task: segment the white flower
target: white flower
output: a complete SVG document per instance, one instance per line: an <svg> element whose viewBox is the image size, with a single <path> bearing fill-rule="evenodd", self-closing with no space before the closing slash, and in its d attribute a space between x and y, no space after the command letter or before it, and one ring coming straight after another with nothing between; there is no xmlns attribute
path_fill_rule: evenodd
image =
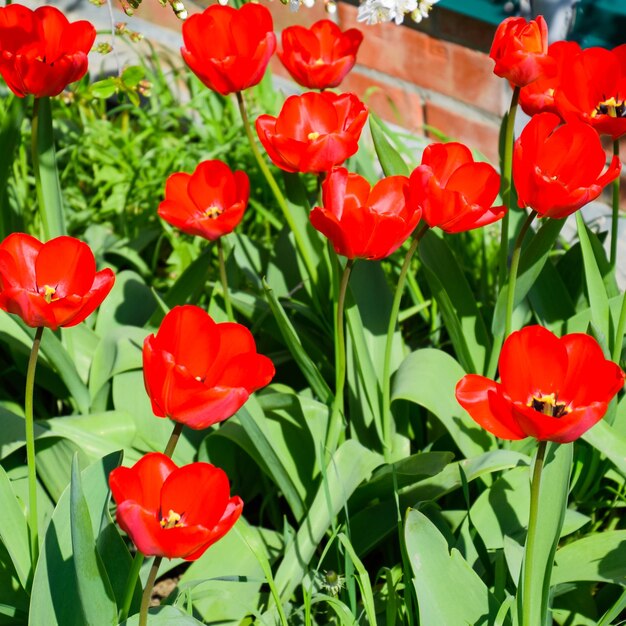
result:
<svg viewBox="0 0 626 626"><path fill-rule="evenodd" d="M364 0L359 7L358 12L357 20L369 24L374 24L393 21L397 24L401 24L405 14L415 11L418 7L418 0Z"/></svg>
<svg viewBox="0 0 626 626"><path fill-rule="evenodd" d="M423 19L428 17L433 5L437 3L440 0L419 0L417 8L412 12L411 17L416 23L420 23Z"/></svg>

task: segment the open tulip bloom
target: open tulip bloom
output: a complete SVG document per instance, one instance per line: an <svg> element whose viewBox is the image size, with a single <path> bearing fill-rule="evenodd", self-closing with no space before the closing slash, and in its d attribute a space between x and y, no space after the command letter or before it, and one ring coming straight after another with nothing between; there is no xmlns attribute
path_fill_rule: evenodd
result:
<svg viewBox="0 0 626 626"><path fill-rule="evenodd" d="M253 3L246 3L240 9L216 4L209 6L203 13L193 15L184 22L182 32L184 46L181 49L182 56L189 67L206 86L223 95L238 92L260 83L270 59L276 48L276 42L271 14L264 5Z"/></svg>
<svg viewBox="0 0 626 626"><path fill-rule="evenodd" d="M602 419L612 398L623 388L625 375L618 365L606 359L598 343L589 335L574 333L559 338L542 326L530 326L511 334L505 342L499 360L500 383L480 375L468 374L456 386L456 399L476 422L499 438L511 440L521 439L529 436L537 439L565 443L572 442Z"/></svg>
<svg viewBox="0 0 626 626"><path fill-rule="evenodd" d="M338 86L355 64L357 51L363 39L363 34L357 29L349 29L344 32L331 20L319 20L308 29L298 25L288 27L282 31L282 50L278 50L278 57L297 83L309 89L324 89Z"/></svg>
<svg viewBox="0 0 626 626"><path fill-rule="evenodd" d="M115 280L113 272L109 268L96 272L95 258L88 245L72 237L62 236L43 243L31 236L23 233L15 233L8 236L0 245L0 309L18 315L30 327L45 327L55 330L61 327L73 326L81 322L99 306L112 288Z"/></svg>
<svg viewBox="0 0 626 626"><path fill-rule="evenodd" d="M421 210L409 203L409 182L406 176L393 176L382 179L372 187L366 179L343 168L334 168L322 184L323 207L315 207L310 214L310 219L313 226L330 240L336 252L351 259L359 257L369 259L381 259L393 253L412 233L420 219Z"/></svg>
<svg viewBox="0 0 626 626"><path fill-rule="evenodd" d="M262 115L256 120L256 129L261 143L276 166L288 172L319 173L329 171L333 166L338 165L357 152L360 134L367 119L368 112L364 104L354 95L350 93L343 94L308 92L301 95L295 95L287 98L278 116Z"/></svg>
<svg viewBox="0 0 626 626"><path fill-rule="evenodd" d="M116 518L119 525L129 536L139 551L145 555L171 558L182 558L189 561L196 560L213 544L221 538L230 530L241 515L244 502L237 496L230 497L230 485L226 473L208 463L196 462L179 468L170 458L162 453L147 453L131 468L121 467L114 469L108 477L112 495L117 505Z"/></svg>
<svg viewBox="0 0 626 626"><path fill-rule="evenodd" d="M564 218L599 196L605 186L619 175L621 168L619 157L614 156L608 168L603 173L606 158L599 137L592 127L579 121L573 121L562 125L559 117L552 113L542 113L533 117L524 129L515 144L513 159L513 176L518 196L519 207L530 207L542 217Z"/></svg>
<svg viewBox="0 0 626 626"><path fill-rule="evenodd" d="M144 378L147 392L150 398L155 415L169 418L195 429L203 429L231 417L246 401L252 392L268 384L274 375L274 367L270 359L257 353L254 339L249 330L240 324L227 322L218 324L200 307L188 305L175 307L166 315L156 335L146 337L143 350Z"/></svg>
<svg viewBox="0 0 626 626"><path fill-rule="evenodd" d="M31 94L38 98L58 95L71 83L77 81L85 75L88 65L87 55L95 41L96 31L92 24L83 20L70 23L61 11L51 6L43 6L33 10L19 4L11 4L0 9L0 73L13 93L22 98Z"/></svg>
<svg viewBox="0 0 626 626"><path fill-rule="evenodd" d="M249 179L244 171L233 171L224 163L218 160L208 160L199 164L193 174L179 172L171 175L166 181L165 200L159 205L158 213L164 220L188 234L202 237L208 240L213 241L228 233L232 232L242 219L249 197Z"/></svg>

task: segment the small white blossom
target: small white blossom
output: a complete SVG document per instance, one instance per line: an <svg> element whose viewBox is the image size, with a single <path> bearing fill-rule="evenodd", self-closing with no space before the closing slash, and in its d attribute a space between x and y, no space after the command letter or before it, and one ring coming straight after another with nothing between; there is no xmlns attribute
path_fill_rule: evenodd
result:
<svg viewBox="0 0 626 626"><path fill-rule="evenodd" d="M412 12L411 17L416 23L420 23L424 19L428 17L433 5L437 3L440 0L420 0L416 9Z"/></svg>
<svg viewBox="0 0 626 626"><path fill-rule="evenodd" d="M374 24L393 21L398 25L402 23L405 15L409 13L416 22L420 22L423 18L427 17L432 7L439 0L365 0L359 5L357 20L369 24Z"/></svg>

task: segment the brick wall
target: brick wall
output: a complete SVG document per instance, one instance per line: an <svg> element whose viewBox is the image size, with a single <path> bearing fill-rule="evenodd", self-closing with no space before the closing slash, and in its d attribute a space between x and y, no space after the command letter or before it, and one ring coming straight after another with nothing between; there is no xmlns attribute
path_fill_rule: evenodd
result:
<svg viewBox="0 0 626 626"><path fill-rule="evenodd" d="M495 27L434 6L430 19L418 26L412 23L400 26L390 23L370 26L356 22L357 7L340 1L335 18L342 29L358 27L365 35L357 60L357 64L341 86L342 90L354 92L366 101L369 107L384 119L400 125L414 132L437 138L442 134L452 139L457 139L480 151L493 162L497 164L497 144L500 120L509 103L510 91L505 82L493 74L493 63L486 55L492 40ZM304 7L295 13L277 0L265 3L273 13L276 33L293 24L309 25L319 19L328 18L320 1L311 10ZM156 0L144 0L136 16L179 31L181 24L169 9L162 8ZM275 55L270 68L279 76L289 77ZM185 2L190 14L202 10L190 2Z"/></svg>

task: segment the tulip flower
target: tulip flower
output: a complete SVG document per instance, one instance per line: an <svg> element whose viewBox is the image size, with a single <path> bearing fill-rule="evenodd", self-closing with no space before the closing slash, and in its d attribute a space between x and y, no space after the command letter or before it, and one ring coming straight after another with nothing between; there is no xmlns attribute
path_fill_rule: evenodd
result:
<svg viewBox="0 0 626 626"><path fill-rule="evenodd" d="M114 469L109 476L109 485L117 507L116 518L119 525L130 537L139 551L145 555L171 558L183 558L189 561L196 560L213 544L225 535L233 526L242 512L243 502L238 496L230 497L230 487L228 478L224 471L208 463L196 462L179 468L170 458L163 454L155 452L146 454L132 468L122 467Z"/></svg>
<svg viewBox="0 0 626 626"><path fill-rule="evenodd" d="M561 80L555 94L555 98L559 113L566 121L580 120L594 127L598 133L610 135L614 141L626 133L626 43L611 50L595 47L584 50L566 64Z"/></svg>
<svg viewBox="0 0 626 626"><path fill-rule="evenodd" d="M535 20L528 22L523 17L511 17L504 20L499 26L496 31L489 55L495 62L494 73L498 76L508 79L513 86L523 87L531 83L544 74L554 72L554 60L548 56L548 35L547 24L542 16L538 16Z"/></svg>
<svg viewBox="0 0 626 626"><path fill-rule="evenodd" d="M513 160L513 175L520 207L529 207L538 213L540 217L564 218L599 196L603 188L620 174L621 164L618 157L614 157L606 171L602 174L605 164L605 154L598 135L589 125L575 121L560 126L561 119L553 113L543 113L533 117L524 129L515 144Z"/></svg>
<svg viewBox="0 0 626 626"><path fill-rule="evenodd" d="M246 3L239 9L217 4L209 6L203 13L193 15L185 21L182 28L183 46L180 51L186 63L198 78L209 88L223 95L241 91L260 82L276 46L276 41L271 14L264 5L253 3Z"/></svg>
<svg viewBox="0 0 626 626"><path fill-rule="evenodd" d="M233 231L242 219L249 197L249 179L244 171L233 171L224 163L218 160L208 160L200 163L192 174L180 172L170 175L166 181L165 200L159 204L158 213L164 220L188 234L198 236L213 241Z"/></svg>
<svg viewBox="0 0 626 626"><path fill-rule="evenodd" d="M0 9L0 73L13 93L20 98L32 94L36 97L55 96L62 92L69 84L80 79L85 75L88 65L87 55L93 44L96 34L95 28L89 22L82 20L70 23L61 11L51 6L43 6L33 10L19 4L11 4Z"/></svg>
<svg viewBox="0 0 626 626"><path fill-rule="evenodd" d="M333 166L338 165L357 152L360 133L366 121L368 112L364 104L354 95L350 93L343 94L308 92L301 95L295 95L287 98L278 116L262 115L256 120L256 128L260 140L274 164L285 171L318 173L329 171Z"/></svg>
<svg viewBox="0 0 626 626"><path fill-rule="evenodd" d="M174 307L165 317L156 335L150 335L145 340L143 350L144 382L156 416L166 417L195 429L203 429L229 418L245 403L252 392L268 384L275 373L273 363L266 357L257 353L254 340L249 330L238 323L217 323L202 309L196 306L187 305Z"/></svg>
<svg viewBox="0 0 626 626"><path fill-rule="evenodd" d="M31 236L23 233L12 233L0 245L0 309L18 315L30 327L47 327L54 330L79 324L99 306L111 290L115 277L109 268L96 272L95 258L88 245L72 237L62 236L43 243Z"/></svg>
<svg viewBox="0 0 626 626"><path fill-rule="evenodd" d="M531 83L520 90L519 101L520 106L525 113L530 116L543 112L558 113L555 98L555 90L561 86L565 69L581 51L579 44L572 41L558 41L551 44L548 48L548 56L555 61L555 70L553 74L544 74Z"/></svg>
<svg viewBox="0 0 626 626"><path fill-rule="evenodd" d="M331 20L321 20L312 25L310 29L297 25L286 28L282 33L282 50L278 50L278 56L285 67L297 83L309 89L324 89L338 86L355 64L357 51L363 39L363 34L357 29L349 29L344 32Z"/></svg>
<svg viewBox="0 0 626 626"><path fill-rule="evenodd" d="M470 374L463 377L456 386L456 399L478 424L499 438L511 440L521 439L530 436L540 440L568 443L579 437L605 416L609 402L623 388L625 375L618 365L604 358L602 350L593 337L578 333L569 334L559 338L542 326L530 326L511 334L504 343L499 360L500 383L479 375Z"/></svg>
<svg viewBox="0 0 626 626"><path fill-rule="evenodd" d="M474 161L471 151L463 144L453 142L429 144L424 151L421 164L410 175L411 200L423 210L422 217L429 227L438 227L449 233L457 233L480 227L494 222L502 218L506 211L506 206L492 206L498 194L500 183L500 177L493 167L487 163Z"/></svg>
<svg viewBox="0 0 626 626"><path fill-rule="evenodd" d="M420 219L421 210L409 203L409 179L404 176L392 176L382 179L372 187L362 176L349 172L344 168L334 168L322 184L323 207L315 207L310 214L311 224L330 240L336 252L350 259L358 258L380 259L390 255L410 236Z"/></svg>

